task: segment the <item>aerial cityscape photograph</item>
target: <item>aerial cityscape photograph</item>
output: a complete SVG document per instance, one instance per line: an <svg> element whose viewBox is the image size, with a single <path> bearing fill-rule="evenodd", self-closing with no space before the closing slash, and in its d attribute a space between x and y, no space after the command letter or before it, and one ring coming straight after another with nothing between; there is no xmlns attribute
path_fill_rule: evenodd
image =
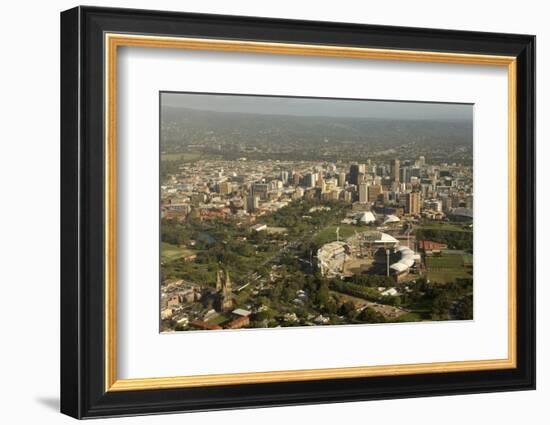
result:
<svg viewBox="0 0 550 425"><path fill-rule="evenodd" d="M473 193L473 104L176 92L160 92L160 332L168 332L441 321L473 319Z"/></svg>

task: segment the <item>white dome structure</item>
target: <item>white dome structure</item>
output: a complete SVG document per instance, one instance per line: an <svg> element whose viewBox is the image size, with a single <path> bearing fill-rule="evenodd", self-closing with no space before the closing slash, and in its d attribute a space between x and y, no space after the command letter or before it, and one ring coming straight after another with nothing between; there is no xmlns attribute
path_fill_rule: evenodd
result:
<svg viewBox="0 0 550 425"><path fill-rule="evenodd" d="M377 220L376 219L375 215L370 211L365 211L367 212L362 212L358 213L355 217L358 223L359 222L367 224L373 223Z"/></svg>

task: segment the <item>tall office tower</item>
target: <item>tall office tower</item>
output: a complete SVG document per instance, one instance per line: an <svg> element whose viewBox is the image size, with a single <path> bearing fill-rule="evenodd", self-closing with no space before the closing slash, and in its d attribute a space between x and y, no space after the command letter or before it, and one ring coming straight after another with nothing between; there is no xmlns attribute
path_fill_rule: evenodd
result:
<svg viewBox="0 0 550 425"><path fill-rule="evenodd" d="M379 185L370 185L372 186L368 186L368 191L367 200L372 203L377 201L379 196L382 192L382 187Z"/></svg>
<svg viewBox="0 0 550 425"><path fill-rule="evenodd" d="M358 165L359 167L359 173L364 173L362 174L366 173L366 168L367 170L366 164L360 164Z"/></svg>
<svg viewBox="0 0 550 425"><path fill-rule="evenodd" d="M395 182L399 182L400 180L400 162L398 159L394 159L390 161L390 175L391 179Z"/></svg>
<svg viewBox="0 0 550 425"><path fill-rule="evenodd" d="M292 181L294 186L298 186L300 183L301 177L302 177L300 173L296 172L294 172L292 176Z"/></svg>
<svg viewBox="0 0 550 425"><path fill-rule="evenodd" d="M317 178L316 186L321 189L321 192L324 192L326 189L326 183L322 175L319 175L318 180Z"/></svg>
<svg viewBox="0 0 550 425"><path fill-rule="evenodd" d="M222 195L226 195L230 194L233 190L233 188L231 182L225 181L219 184L219 193Z"/></svg>
<svg viewBox="0 0 550 425"><path fill-rule="evenodd" d="M269 185L266 183L254 183L252 187L252 192L254 195L258 195L261 199L266 199L269 188Z"/></svg>
<svg viewBox="0 0 550 425"><path fill-rule="evenodd" d="M386 167L384 165L380 165L376 167L376 175L380 177L384 177L386 174Z"/></svg>
<svg viewBox="0 0 550 425"><path fill-rule="evenodd" d="M410 181L410 168L406 167L402 167L400 171L400 182L403 183L409 183Z"/></svg>
<svg viewBox="0 0 550 425"><path fill-rule="evenodd" d="M344 194L344 201L349 202L351 202L353 198L353 193L350 191L345 191Z"/></svg>
<svg viewBox="0 0 550 425"><path fill-rule="evenodd" d="M452 202L452 197L448 195L444 195L442 198L442 207L444 212L446 213L451 211L453 207Z"/></svg>
<svg viewBox="0 0 550 425"><path fill-rule="evenodd" d="M357 186L358 185L359 169L359 165L357 164L353 164L350 166L349 179L349 183Z"/></svg>
<svg viewBox="0 0 550 425"><path fill-rule="evenodd" d="M359 202L362 203L367 203L368 201L368 190L369 186L364 182L363 182L359 184Z"/></svg>
<svg viewBox="0 0 550 425"><path fill-rule="evenodd" d="M283 187L283 183L281 180L275 179L276 180L272 180L268 183L269 191L275 191L282 188Z"/></svg>
<svg viewBox="0 0 550 425"><path fill-rule="evenodd" d="M404 211L408 214L419 214L420 212L420 193L418 192L412 192L408 194L407 193L406 204L406 211Z"/></svg>
<svg viewBox="0 0 550 425"><path fill-rule="evenodd" d="M282 170L280 174L280 180L286 185L288 183L289 177L289 173L290 172Z"/></svg>
<svg viewBox="0 0 550 425"><path fill-rule="evenodd" d="M316 182L316 174L312 173L307 173L304 177L304 187L309 188L311 188L315 186Z"/></svg>
<svg viewBox="0 0 550 425"><path fill-rule="evenodd" d="M245 208L248 213L251 213L255 211L259 208L259 196L253 194L249 194L245 199Z"/></svg>
<svg viewBox="0 0 550 425"><path fill-rule="evenodd" d="M424 167L426 165L426 161L424 156L419 156L418 161L419 168L420 167Z"/></svg>
<svg viewBox="0 0 550 425"><path fill-rule="evenodd" d="M346 173L344 172L340 172L338 175L338 186L344 188L346 183Z"/></svg>

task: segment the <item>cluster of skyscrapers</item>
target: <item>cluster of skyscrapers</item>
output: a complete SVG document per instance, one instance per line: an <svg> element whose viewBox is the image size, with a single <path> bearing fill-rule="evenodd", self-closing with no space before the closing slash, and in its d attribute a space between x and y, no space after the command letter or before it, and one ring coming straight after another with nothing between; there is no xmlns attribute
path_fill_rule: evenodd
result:
<svg viewBox="0 0 550 425"><path fill-rule="evenodd" d="M415 159L403 159L369 160L362 163L329 163L318 161L248 161L243 158L238 161L221 161L213 160L182 164L177 172L169 177L162 187L162 213L165 218L184 218L194 210L200 217L207 218L213 216L257 216L283 207L294 200L303 198L327 201L357 202L375 210L389 209L392 214L402 214L419 215L425 211L432 218L442 218L457 208L473 210L473 182L472 167L458 164L430 164L423 155Z"/></svg>

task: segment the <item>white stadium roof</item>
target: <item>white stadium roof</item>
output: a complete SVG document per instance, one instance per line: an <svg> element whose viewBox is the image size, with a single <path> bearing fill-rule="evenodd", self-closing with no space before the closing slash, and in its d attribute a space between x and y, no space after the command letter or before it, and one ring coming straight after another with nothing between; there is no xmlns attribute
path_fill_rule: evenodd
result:
<svg viewBox="0 0 550 425"><path fill-rule="evenodd" d="M383 223L383 224L394 223L400 222L400 220L397 216L393 215L387 215Z"/></svg>
<svg viewBox="0 0 550 425"><path fill-rule="evenodd" d="M380 238L375 241L377 243L398 243L399 241L397 239L390 235L382 232L380 232L379 237Z"/></svg>
<svg viewBox="0 0 550 425"><path fill-rule="evenodd" d="M414 264L414 259L410 258L403 258L397 263L399 264L403 264L407 267L412 267Z"/></svg>
<svg viewBox="0 0 550 425"><path fill-rule="evenodd" d="M390 266L390 268L398 273L401 273L407 270L414 265L416 261L420 260L420 257L412 250L406 246L400 246L395 249L401 254L401 259L395 263Z"/></svg>
<svg viewBox="0 0 550 425"><path fill-rule="evenodd" d="M400 262L399 262L392 264L390 267L391 269L396 271L397 272L403 272L407 270L408 268L408 266Z"/></svg>

